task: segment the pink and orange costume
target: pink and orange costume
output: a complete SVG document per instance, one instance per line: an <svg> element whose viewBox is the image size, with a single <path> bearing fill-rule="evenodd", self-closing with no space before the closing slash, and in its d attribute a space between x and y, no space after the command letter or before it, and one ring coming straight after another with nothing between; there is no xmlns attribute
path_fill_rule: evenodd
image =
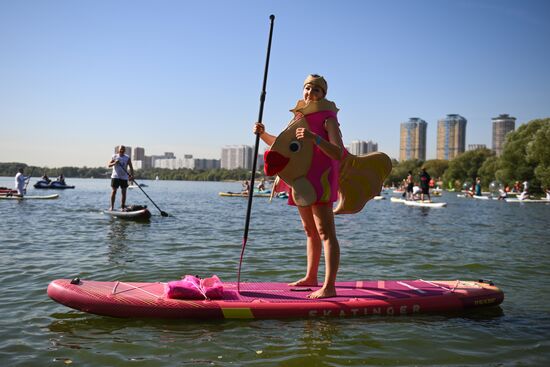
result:
<svg viewBox="0 0 550 367"><path fill-rule="evenodd" d="M337 118L338 109L334 103L325 99L307 103L302 100L298 101L297 106L290 111L296 116L275 140L270 148L264 155L264 170L267 176L277 175L291 188L289 195L289 205L306 206L324 204L330 204L340 199L334 210L335 214L354 213L360 211L369 200L380 192L384 180L391 170L392 166L391 161L388 156L378 151L365 156L358 157L345 151L342 158L338 161L330 158L313 142L308 140L297 140L296 135L296 128L305 127L325 140L329 140L328 133L325 128L325 121L329 118Z"/></svg>

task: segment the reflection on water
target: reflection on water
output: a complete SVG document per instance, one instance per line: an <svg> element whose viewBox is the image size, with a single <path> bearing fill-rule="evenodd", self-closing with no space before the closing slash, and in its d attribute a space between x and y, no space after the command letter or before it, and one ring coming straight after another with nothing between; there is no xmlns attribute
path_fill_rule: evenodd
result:
<svg viewBox="0 0 550 367"><path fill-rule="evenodd" d="M128 244L127 245L128 237L127 239L128 222L114 218L110 218L109 228L107 236L108 247L109 249L108 254L108 258L110 262L116 265L122 265L131 260L129 257L130 256Z"/></svg>
<svg viewBox="0 0 550 367"><path fill-rule="evenodd" d="M129 262L134 262L132 247L133 237L129 239L129 233L135 231L138 233L144 229L143 227L150 227L150 222L123 220L116 218L109 218L108 232L107 233L106 239L108 247L108 258L109 262L115 265L123 265Z"/></svg>

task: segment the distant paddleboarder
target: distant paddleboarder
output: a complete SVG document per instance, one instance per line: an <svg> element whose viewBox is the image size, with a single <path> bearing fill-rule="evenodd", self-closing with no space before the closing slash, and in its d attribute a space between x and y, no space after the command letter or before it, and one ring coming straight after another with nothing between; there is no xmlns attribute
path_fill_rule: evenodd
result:
<svg viewBox="0 0 550 367"><path fill-rule="evenodd" d="M117 190L120 186L121 190L121 209L125 209L126 205L126 194L129 180L133 180L134 173L132 163L130 157L125 154L125 146L120 145L117 154L113 155L108 164L108 168L112 168L111 183L112 190L110 200L110 206L109 210L112 211L114 208Z"/></svg>
<svg viewBox="0 0 550 367"><path fill-rule="evenodd" d="M25 187L26 181L29 177L24 176L24 170L23 168L19 168L17 173L15 176L15 188L17 191L17 195L22 196L26 193Z"/></svg>

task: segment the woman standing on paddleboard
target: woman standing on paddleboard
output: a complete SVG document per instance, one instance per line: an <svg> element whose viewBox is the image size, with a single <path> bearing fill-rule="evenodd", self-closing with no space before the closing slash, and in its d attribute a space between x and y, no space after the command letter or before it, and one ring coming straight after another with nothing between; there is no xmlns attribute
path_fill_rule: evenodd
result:
<svg viewBox="0 0 550 367"><path fill-rule="evenodd" d="M331 297L336 295L335 281L339 265L340 251L334 220L333 204L338 198L338 182L339 162L344 152L340 129L336 114L338 110L332 102L325 100L327 89L327 84L324 78L318 75L309 75L304 82L303 91L303 98L292 111L295 117L289 125L300 119L306 118L309 128L299 127L293 133L298 141L303 143L314 144L314 151L310 169L307 176L315 190L316 201L310 205L303 206L294 202L293 195L289 195L289 204L297 206L307 238L307 268L306 275L301 279L288 285L294 286L318 286L318 269L322 250L324 246L325 264L325 280L322 287L309 295L308 298L322 298ZM278 137L266 133L263 123L255 123L253 130L270 147ZM291 190L299 191L301 187L291 187ZM319 108L310 108L315 105L324 106Z"/></svg>

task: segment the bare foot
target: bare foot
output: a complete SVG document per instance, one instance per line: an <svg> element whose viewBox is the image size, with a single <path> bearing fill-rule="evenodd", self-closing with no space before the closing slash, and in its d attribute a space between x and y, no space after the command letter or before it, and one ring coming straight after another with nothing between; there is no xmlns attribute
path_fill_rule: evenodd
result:
<svg viewBox="0 0 550 367"><path fill-rule="evenodd" d="M313 299L326 298L335 297L336 295L336 289L334 288L329 288L331 289L325 288L324 287L308 295L307 298Z"/></svg>
<svg viewBox="0 0 550 367"><path fill-rule="evenodd" d="M318 286L318 284L317 280L310 280L306 278L304 278L297 281L290 283L287 284L290 286Z"/></svg>

